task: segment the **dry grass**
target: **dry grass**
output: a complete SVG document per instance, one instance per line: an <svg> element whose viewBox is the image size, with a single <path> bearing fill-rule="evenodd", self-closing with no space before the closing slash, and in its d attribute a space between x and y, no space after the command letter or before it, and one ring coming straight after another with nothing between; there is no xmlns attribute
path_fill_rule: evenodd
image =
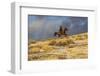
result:
<svg viewBox="0 0 100 76"><path fill-rule="evenodd" d="M73 40L68 38L69 39L66 38L62 38L64 39L59 39L50 41L49 44L49 45L56 46L65 46L71 44L75 43L74 42Z"/></svg>
<svg viewBox="0 0 100 76"><path fill-rule="evenodd" d="M88 53L87 46L80 46L82 47L77 46L76 47L70 48L68 49L67 54L68 52L67 57L70 59L74 59L87 58L88 57Z"/></svg>
<svg viewBox="0 0 100 76"><path fill-rule="evenodd" d="M88 39L87 33L83 33L83 34L74 35L67 37L59 38L49 39L42 41L33 41L33 40L29 42L28 47L28 59L29 61L36 60L50 60L54 59L52 60L57 59L79 59L88 58L88 52L87 41L87 37Z"/></svg>

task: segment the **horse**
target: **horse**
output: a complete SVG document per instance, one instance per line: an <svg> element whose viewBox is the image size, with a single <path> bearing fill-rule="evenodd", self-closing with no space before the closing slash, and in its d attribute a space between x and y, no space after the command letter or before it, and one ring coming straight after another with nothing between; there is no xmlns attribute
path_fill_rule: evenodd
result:
<svg viewBox="0 0 100 76"><path fill-rule="evenodd" d="M63 37L61 36L67 37L66 31L68 31L68 28L64 28L61 26L60 25L59 31L54 33L54 36Z"/></svg>

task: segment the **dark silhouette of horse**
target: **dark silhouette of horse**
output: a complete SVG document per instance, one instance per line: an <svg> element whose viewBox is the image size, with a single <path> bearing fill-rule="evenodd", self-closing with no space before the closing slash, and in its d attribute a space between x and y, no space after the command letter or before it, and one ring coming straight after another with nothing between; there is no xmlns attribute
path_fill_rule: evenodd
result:
<svg viewBox="0 0 100 76"><path fill-rule="evenodd" d="M65 27L60 26L59 31L54 33L54 36L60 37L65 36L63 37L67 37L66 31L68 31L68 28L63 28Z"/></svg>

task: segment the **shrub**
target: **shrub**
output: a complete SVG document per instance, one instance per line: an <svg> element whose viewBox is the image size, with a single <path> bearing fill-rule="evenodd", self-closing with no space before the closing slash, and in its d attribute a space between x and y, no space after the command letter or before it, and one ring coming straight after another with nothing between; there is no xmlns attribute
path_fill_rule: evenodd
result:
<svg viewBox="0 0 100 76"><path fill-rule="evenodd" d="M76 47L74 46L76 45L72 44L67 47L71 48Z"/></svg>
<svg viewBox="0 0 100 76"><path fill-rule="evenodd" d="M58 41L56 44L56 46L63 46L68 45L68 43L64 41Z"/></svg>
<svg viewBox="0 0 100 76"><path fill-rule="evenodd" d="M67 42L67 44L74 44L74 41L72 39L68 39Z"/></svg>
<svg viewBox="0 0 100 76"><path fill-rule="evenodd" d="M37 48L32 48L28 50L29 55L30 54L35 53L39 53L40 52L40 48L39 48L35 47Z"/></svg>
<svg viewBox="0 0 100 76"><path fill-rule="evenodd" d="M84 36L87 40L88 36L86 33Z"/></svg>
<svg viewBox="0 0 100 76"><path fill-rule="evenodd" d="M78 37L77 35L75 39L78 40L83 40L82 36L78 35Z"/></svg>
<svg viewBox="0 0 100 76"><path fill-rule="evenodd" d="M49 45L55 45L57 43L55 42L57 41L53 40L51 41L50 41Z"/></svg>
<svg viewBox="0 0 100 76"><path fill-rule="evenodd" d="M58 59L67 59L67 56L65 55L62 55L58 56Z"/></svg>
<svg viewBox="0 0 100 76"><path fill-rule="evenodd" d="M75 43L74 42L72 39L62 40L64 39L61 40L57 42L56 43L57 46L65 46L71 44Z"/></svg>
<svg viewBox="0 0 100 76"><path fill-rule="evenodd" d="M51 46L47 45L43 45L41 49L45 51L45 52L48 51L46 52L51 51L55 49Z"/></svg>

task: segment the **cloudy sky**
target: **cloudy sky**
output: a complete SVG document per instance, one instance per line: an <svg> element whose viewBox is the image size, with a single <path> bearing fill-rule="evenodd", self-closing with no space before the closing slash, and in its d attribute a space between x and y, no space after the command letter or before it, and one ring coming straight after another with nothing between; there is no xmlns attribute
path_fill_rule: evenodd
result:
<svg viewBox="0 0 100 76"><path fill-rule="evenodd" d="M81 17L67 16L54 16L40 15L28 15L28 37L29 39L38 40L43 39L50 38L54 37L54 32L57 32L58 31L60 26L67 27L69 31L67 32L68 34L69 35L81 33L89 31L88 30L88 18L86 17Z"/></svg>

